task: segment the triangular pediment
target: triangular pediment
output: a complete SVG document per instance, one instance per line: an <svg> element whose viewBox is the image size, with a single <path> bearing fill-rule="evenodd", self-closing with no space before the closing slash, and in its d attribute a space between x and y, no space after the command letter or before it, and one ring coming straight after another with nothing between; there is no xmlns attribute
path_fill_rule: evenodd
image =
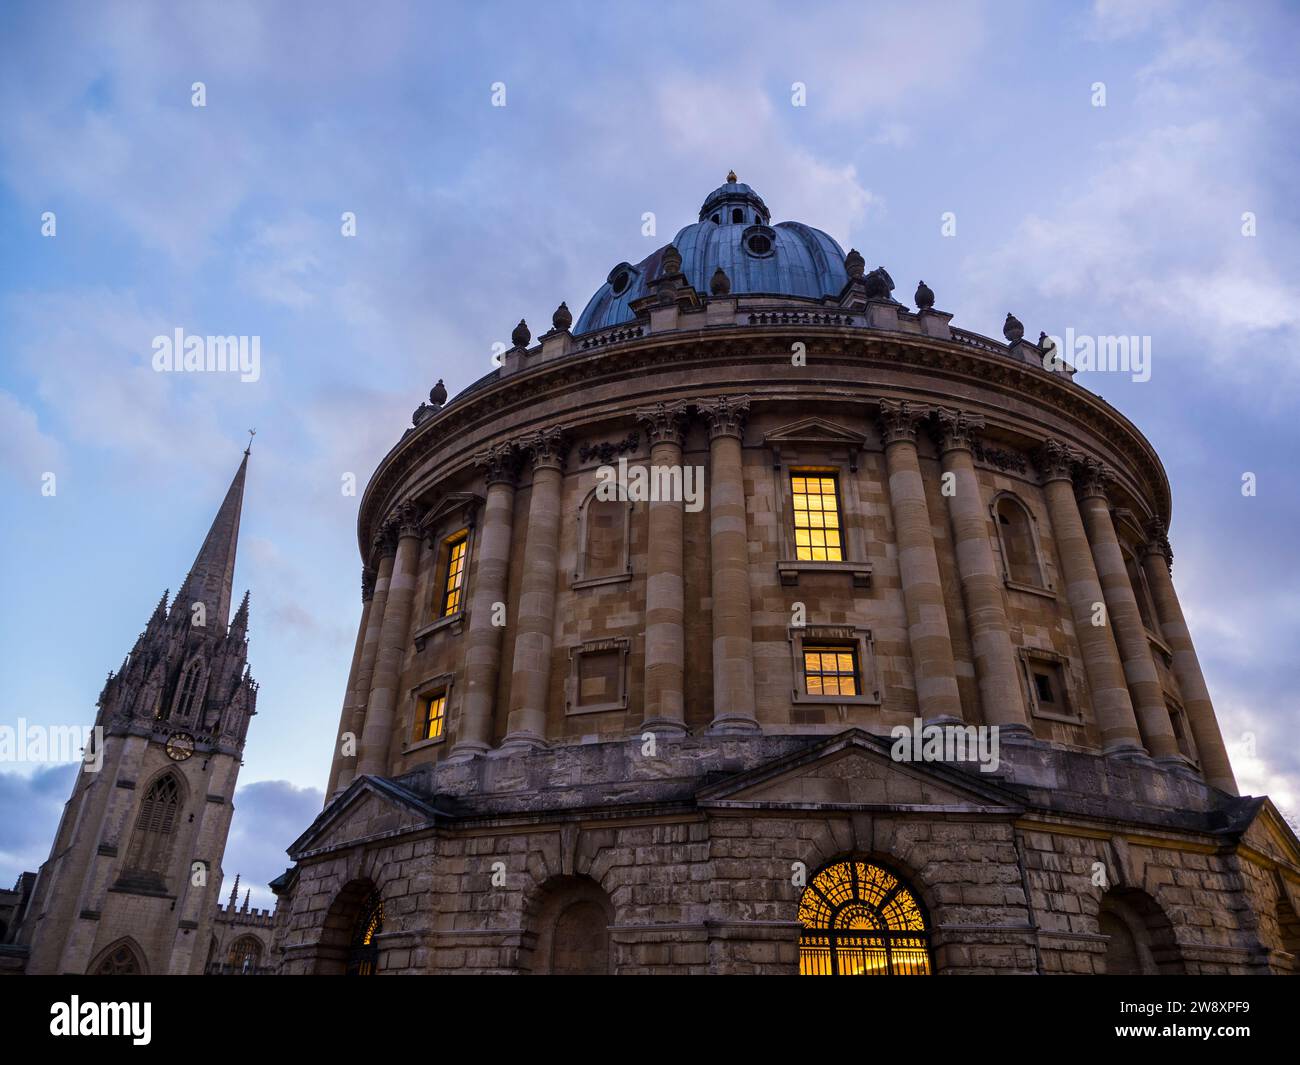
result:
<svg viewBox="0 0 1300 1065"><path fill-rule="evenodd" d="M764 444L775 445L802 443L829 444L858 448L863 447L866 441L865 437L833 422L817 417L809 417L775 429L765 435Z"/></svg>
<svg viewBox="0 0 1300 1065"><path fill-rule="evenodd" d="M891 755L892 741L852 729L803 751L736 775L697 793L697 801L703 806L714 806L905 810L915 812L982 812L992 814L1018 813L1025 808L1021 796L982 775L944 763L896 761Z"/></svg>
<svg viewBox="0 0 1300 1065"><path fill-rule="evenodd" d="M288 849L289 856L296 861L306 855L328 851L427 827L433 823L438 814L433 805L417 794L387 779L363 775L327 805L313 823Z"/></svg>
<svg viewBox="0 0 1300 1065"><path fill-rule="evenodd" d="M1243 843L1275 862L1295 869L1300 868L1300 840L1270 798L1263 797L1248 827L1242 835Z"/></svg>

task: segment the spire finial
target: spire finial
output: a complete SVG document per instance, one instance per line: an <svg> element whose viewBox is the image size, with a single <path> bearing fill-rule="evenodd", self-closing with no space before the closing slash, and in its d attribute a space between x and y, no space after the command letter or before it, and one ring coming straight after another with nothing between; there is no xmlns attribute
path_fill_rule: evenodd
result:
<svg viewBox="0 0 1300 1065"><path fill-rule="evenodd" d="M727 180L728 183L736 183L738 179L734 169L728 171Z"/></svg>
<svg viewBox="0 0 1300 1065"><path fill-rule="evenodd" d="M250 438L244 453L246 457L250 455L253 438L256 434L256 428L252 428L248 431Z"/></svg>
<svg viewBox="0 0 1300 1065"><path fill-rule="evenodd" d="M237 902L237 894L239 889L240 875L237 873L230 896L229 903L229 907L232 911L235 909Z"/></svg>

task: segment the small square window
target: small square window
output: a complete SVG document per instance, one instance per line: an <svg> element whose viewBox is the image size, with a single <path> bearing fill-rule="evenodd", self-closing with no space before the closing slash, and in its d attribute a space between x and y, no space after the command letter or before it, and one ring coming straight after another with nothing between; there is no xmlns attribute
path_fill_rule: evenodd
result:
<svg viewBox="0 0 1300 1065"><path fill-rule="evenodd" d="M414 740L418 742L442 738L445 726L447 694L444 690L419 699Z"/></svg>
<svg viewBox="0 0 1300 1065"><path fill-rule="evenodd" d="M1029 686L1030 708L1035 715L1051 718L1077 721L1079 716L1072 702L1066 671L1068 660L1049 652L1025 649L1021 651L1023 665Z"/></svg>
<svg viewBox="0 0 1300 1065"><path fill-rule="evenodd" d="M810 696L832 695L857 696L860 690L858 676L856 648L851 645L811 645L805 644L803 648L805 691Z"/></svg>

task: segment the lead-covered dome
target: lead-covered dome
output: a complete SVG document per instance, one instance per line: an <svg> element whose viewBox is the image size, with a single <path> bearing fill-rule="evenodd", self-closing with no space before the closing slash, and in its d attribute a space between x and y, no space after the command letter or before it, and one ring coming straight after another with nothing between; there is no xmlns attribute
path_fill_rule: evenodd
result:
<svg viewBox="0 0 1300 1065"><path fill-rule="evenodd" d="M802 223L789 221L770 226L770 211L760 196L731 172L728 181L709 194L701 207L699 221L680 230L672 242L682 259L682 272L697 292L708 293L713 276L720 267L728 277L732 294L768 294L816 299L837 296L848 281L843 250L829 234ZM636 319L630 304L650 293L650 283L660 275L666 245L636 264L622 262L612 269L605 283L590 299L573 330L576 336Z"/></svg>

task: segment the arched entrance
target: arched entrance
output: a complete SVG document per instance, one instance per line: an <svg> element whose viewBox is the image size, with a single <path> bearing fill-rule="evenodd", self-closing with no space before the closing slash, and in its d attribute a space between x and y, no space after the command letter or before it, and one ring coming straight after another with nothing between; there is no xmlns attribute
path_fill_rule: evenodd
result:
<svg viewBox="0 0 1300 1065"><path fill-rule="evenodd" d="M819 872L804 890L799 906L801 975L929 975L932 971L929 949L929 922L919 898L903 879L879 863L862 860L837 861Z"/></svg>
<svg viewBox="0 0 1300 1065"><path fill-rule="evenodd" d="M612 970L609 928L614 919L613 907L607 895L595 881L585 877L557 877L545 886L533 922L537 937L536 946L532 952L532 972L555 975L609 975Z"/></svg>
<svg viewBox="0 0 1300 1065"><path fill-rule="evenodd" d="M374 975L379 969L379 950L378 937L384 929L384 905L378 888L367 878L350 882L339 892L327 913L314 968L316 975Z"/></svg>
<svg viewBox="0 0 1300 1065"><path fill-rule="evenodd" d="M107 947L92 963L87 972L93 975L145 975L146 969L142 955L137 944L128 937L119 940Z"/></svg>
<svg viewBox="0 0 1300 1065"><path fill-rule="evenodd" d="M1184 974L1185 968L1176 941L1172 924L1153 898L1144 892L1134 889L1112 889L1102 899L1098 914L1098 931L1107 938L1105 957L1107 975L1167 975Z"/></svg>

